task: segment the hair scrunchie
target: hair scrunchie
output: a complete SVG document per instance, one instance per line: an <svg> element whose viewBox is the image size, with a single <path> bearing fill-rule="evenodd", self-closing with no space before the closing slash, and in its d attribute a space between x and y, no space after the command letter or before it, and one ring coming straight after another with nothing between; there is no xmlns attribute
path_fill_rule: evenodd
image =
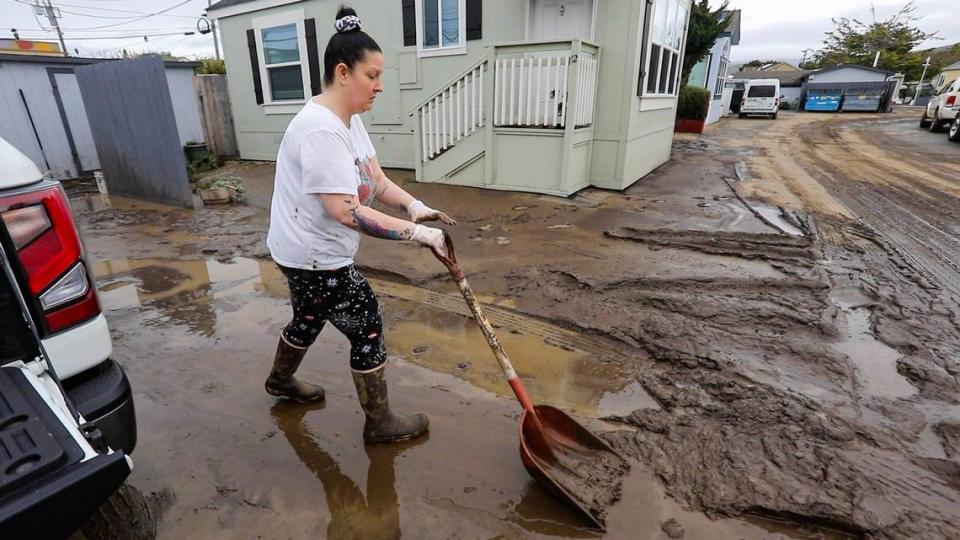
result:
<svg viewBox="0 0 960 540"><path fill-rule="evenodd" d="M347 15L336 20L334 25L337 32L342 33L349 32L361 29L361 22L358 16L352 15Z"/></svg>

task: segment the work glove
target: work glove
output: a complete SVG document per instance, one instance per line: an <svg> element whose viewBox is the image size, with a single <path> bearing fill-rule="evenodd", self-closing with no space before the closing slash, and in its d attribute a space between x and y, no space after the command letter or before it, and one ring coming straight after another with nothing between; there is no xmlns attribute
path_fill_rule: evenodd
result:
<svg viewBox="0 0 960 540"><path fill-rule="evenodd" d="M417 224L412 234L411 239L433 249L445 257L447 256L446 246L444 236L444 232L440 229Z"/></svg>
<svg viewBox="0 0 960 540"><path fill-rule="evenodd" d="M456 225L456 221L451 218L444 213L426 206L421 200L415 200L407 208L408 214L411 220L416 223L421 223L425 221L440 221L451 226Z"/></svg>

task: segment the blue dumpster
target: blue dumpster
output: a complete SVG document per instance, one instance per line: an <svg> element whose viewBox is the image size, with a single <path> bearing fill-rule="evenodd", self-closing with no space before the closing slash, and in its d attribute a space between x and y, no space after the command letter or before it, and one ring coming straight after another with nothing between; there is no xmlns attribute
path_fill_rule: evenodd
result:
<svg viewBox="0 0 960 540"><path fill-rule="evenodd" d="M867 90L865 89L849 89L845 91L842 107L843 111L877 112L880 108L883 95L882 91L874 89Z"/></svg>
<svg viewBox="0 0 960 540"><path fill-rule="evenodd" d="M808 111L827 112L835 112L839 110L843 96L841 90L809 90L807 94L804 110Z"/></svg>

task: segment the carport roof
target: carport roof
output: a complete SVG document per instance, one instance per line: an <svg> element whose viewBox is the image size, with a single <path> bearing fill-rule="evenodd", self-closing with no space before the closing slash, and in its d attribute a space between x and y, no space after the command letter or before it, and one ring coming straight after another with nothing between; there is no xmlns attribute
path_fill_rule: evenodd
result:
<svg viewBox="0 0 960 540"><path fill-rule="evenodd" d="M38 55L14 54L0 54L0 63L5 62L21 62L47 64L58 64L85 65L103 62L115 61L123 59L109 58L65 57ZM172 67L195 68L201 65L201 62L189 61L170 61L164 60L165 67Z"/></svg>
<svg viewBox="0 0 960 540"><path fill-rule="evenodd" d="M893 72L872 67L855 64L838 64L840 65L821 69L816 71L816 73L824 73L844 69L857 69L885 74L889 76L894 74ZM809 74L814 72L808 72Z"/></svg>

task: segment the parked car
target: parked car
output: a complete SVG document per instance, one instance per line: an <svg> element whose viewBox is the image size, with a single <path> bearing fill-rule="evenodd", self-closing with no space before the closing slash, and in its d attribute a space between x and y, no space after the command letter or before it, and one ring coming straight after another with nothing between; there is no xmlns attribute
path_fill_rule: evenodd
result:
<svg viewBox="0 0 960 540"><path fill-rule="evenodd" d="M780 101L780 83L778 79L755 79L747 82L738 117L743 118L748 115L767 115L772 119L776 119Z"/></svg>
<svg viewBox="0 0 960 540"><path fill-rule="evenodd" d="M927 128L932 132L940 132L947 125L952 123L958 111L960 111L960 78L958 78L942 88L934 95L930 99L924 111L919 124L921 128Z"/></svg>
<svg viewBox="0 0 960 540"><path fill-rule="evenodd" d="M949 130L948 135L948 140L952 142L960 142L960 106L958 106L957 109L958 110Z"/></svg>
<svg viewBox="0 0 960 540"><path fill-rule="evenodd" d="M0 319L4 322L0 338L0 538L60 538L68 536L120 487L133 468L129 456L136 444L137 435L131 387L124 372L112 358L112 343L66 194L59 183L46 178L28 158L0 138Z"/></svg>

